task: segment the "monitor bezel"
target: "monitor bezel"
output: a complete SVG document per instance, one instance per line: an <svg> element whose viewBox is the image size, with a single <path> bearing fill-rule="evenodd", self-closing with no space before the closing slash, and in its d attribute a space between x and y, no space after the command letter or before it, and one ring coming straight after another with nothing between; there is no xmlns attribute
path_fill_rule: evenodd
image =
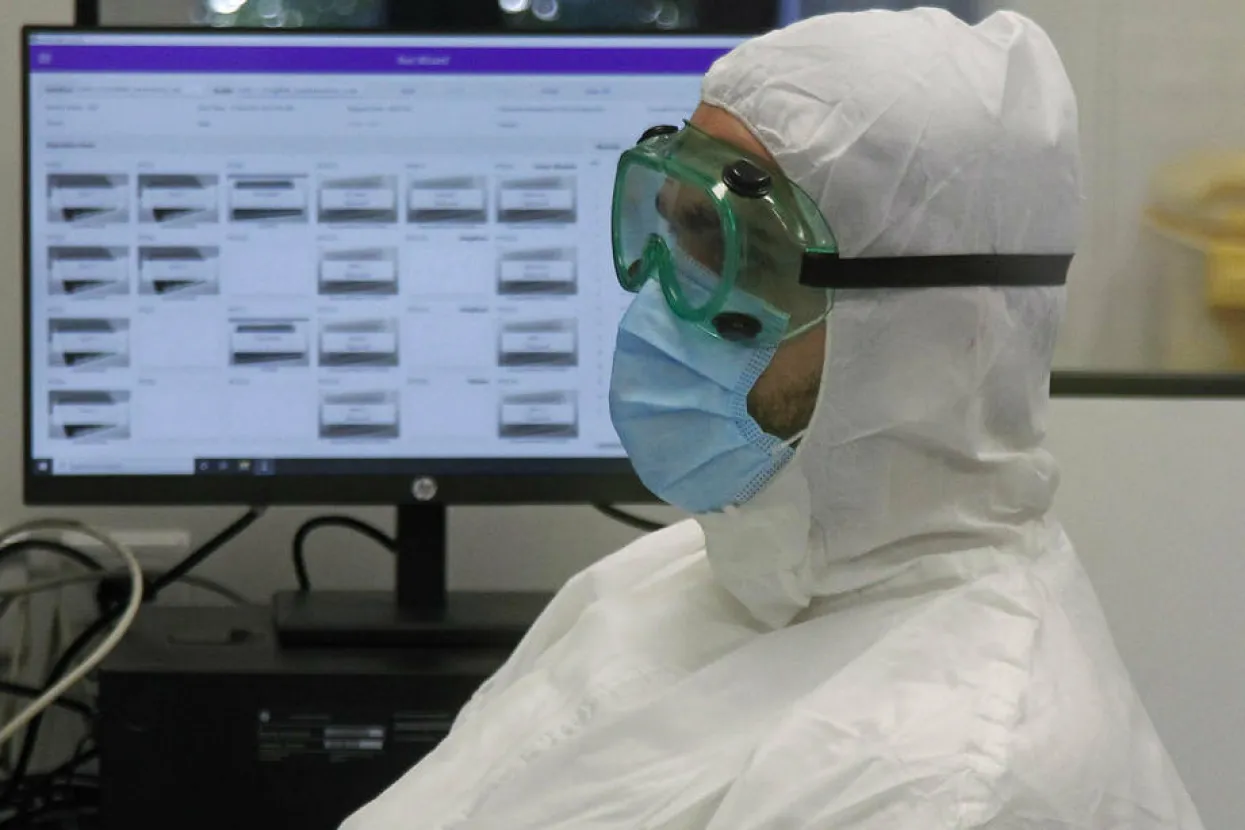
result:
<svg viewBox="0 0 1245 830"><path fill-rule="evenodd" d="M652 503L658 501L641 483L627 459L411 459L414 472L382 475L155 475L60 475L39 473L33 453L33 308L31 188L31 39L41 35L154 35L201 38L205 36L285 38L328 36L383 40L406 36L453 37L506 40L548 38L555 35L542 31L458 31L398 32L380 29L276 29L145 26L27 25L22 27L22 137L23 451L23 503L33 506L151 506L198 505L393 505L413 502L416 482L430 478L436 482L436 495L422 500L446 504L523 504ZM557 37L578 35L597 39L636 40L744 38L742 32L689 32L580 31L555 33ZM463 468L487 466L489 473L462 472Z"/></svg>

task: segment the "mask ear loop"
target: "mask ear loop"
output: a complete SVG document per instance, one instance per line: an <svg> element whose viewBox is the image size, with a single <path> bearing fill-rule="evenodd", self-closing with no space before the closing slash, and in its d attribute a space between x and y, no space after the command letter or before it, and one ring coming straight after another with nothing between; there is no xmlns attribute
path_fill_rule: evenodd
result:
<svg viewBox="0 0 1245 830"><path fill-rule="evenodd" d="M805 428L790 438L774 446L770 451L771 457L777 457L790 450L797 450L800 443L809 433L809 428ZM739 514L741 509L738 505L731 504L723 507L722 512L728 516L735 516ZM795 458L794 456L788 461L788 465L795 463ZM778 475L782 475L781 471Z"/></svg>
<svg viewBox="0 0 1245 830"><path fill-rule="evenodd" d="M790 438L775 446L771 451L771 455L779 455L789 449L796 449L800 443L809 433L809 428L806 428L800 431Z"/></svg>

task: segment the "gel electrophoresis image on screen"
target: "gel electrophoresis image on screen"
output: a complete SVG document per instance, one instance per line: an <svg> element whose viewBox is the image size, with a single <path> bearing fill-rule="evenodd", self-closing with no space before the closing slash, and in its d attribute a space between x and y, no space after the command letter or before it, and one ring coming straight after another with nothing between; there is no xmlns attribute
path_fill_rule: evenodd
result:
<svg viewBox="0 0 1245 830"><path fill-rule="evenodd" d="M607 394L617 323L630 298L616 283L610 248L609 209L617 158L650 125L681 122L697 105L702 74L739 39L715 37L432 37L181 31L31 34L29 53L30 462L41 475L183 475L220 472L218 458L264 474L408 472L429 459L572 462L624 460L608 414Z"/></svg>

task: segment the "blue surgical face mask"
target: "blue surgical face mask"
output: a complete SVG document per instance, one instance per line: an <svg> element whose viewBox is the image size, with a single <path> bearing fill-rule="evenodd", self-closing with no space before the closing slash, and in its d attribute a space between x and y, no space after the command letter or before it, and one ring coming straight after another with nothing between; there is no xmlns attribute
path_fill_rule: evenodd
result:
<svg viewBox="0 0 1245 830"><path fill-rule="evenodd" d="M669 308L657 281L651 279L640 291L620 323L610 388L610 410L613 423L640 479L658 498L692 513L706 513L749 501L794 455L791 443L765 433L747 411L748 394L774 357L776 347L762 348L726 341L678 319ZM758 300L750 311L768 323L767 317L782 317L780 313Z"/></svg>

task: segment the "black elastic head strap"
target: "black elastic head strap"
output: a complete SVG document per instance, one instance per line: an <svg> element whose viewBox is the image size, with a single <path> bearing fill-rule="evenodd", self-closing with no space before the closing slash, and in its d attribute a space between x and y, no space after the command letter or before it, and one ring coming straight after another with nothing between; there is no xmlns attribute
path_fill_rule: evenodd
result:
<svg viewBox="0 0 1245 830"><path fill-rule="evenodd" d="M1030 255L998 254L849 259L823 254L807 254L801 270L800 284L812 288L845 290L953 288L962 287L1033 287L1065 285L1073 255Z"/></svg>

